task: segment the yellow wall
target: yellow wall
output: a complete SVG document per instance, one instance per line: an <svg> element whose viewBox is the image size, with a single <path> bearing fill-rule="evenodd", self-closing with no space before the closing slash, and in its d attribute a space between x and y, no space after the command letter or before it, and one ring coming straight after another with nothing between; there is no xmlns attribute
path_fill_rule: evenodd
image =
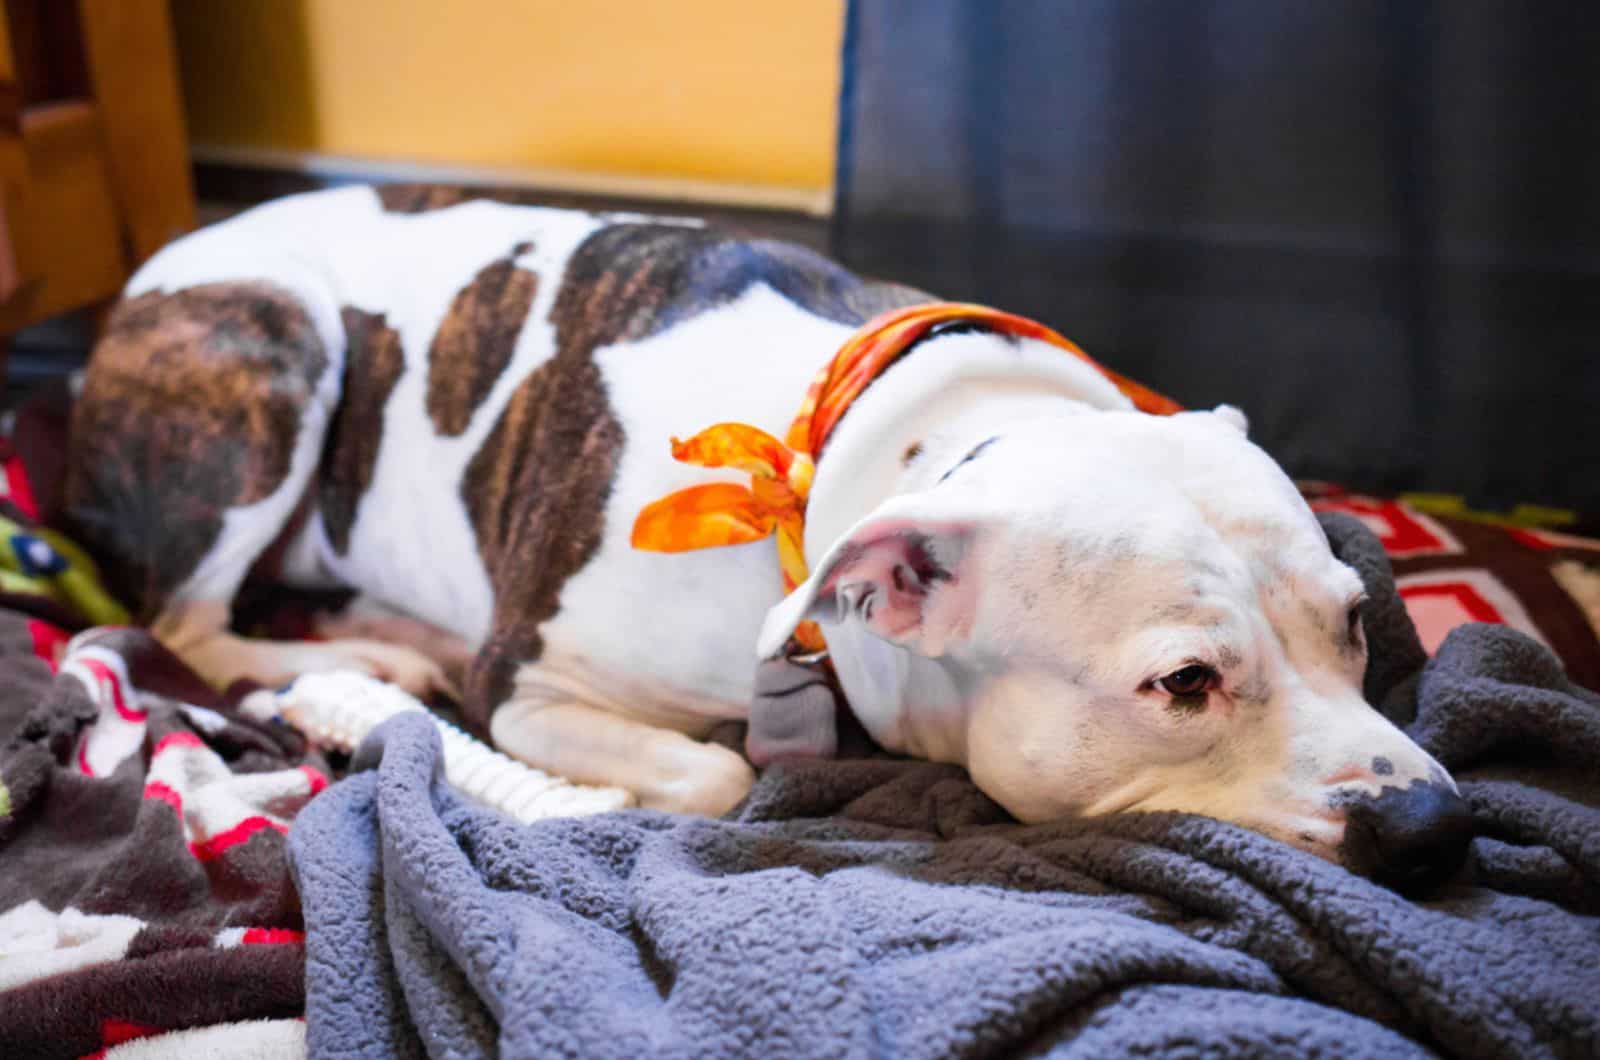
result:
<svg viewBox="0 0 1600 1060"><path fill-rule="evenodd" d="M302 150L328 154L452 164L488 164L823 189L831 184L843 0L173 0L191 138L197 144Z"/></svg>

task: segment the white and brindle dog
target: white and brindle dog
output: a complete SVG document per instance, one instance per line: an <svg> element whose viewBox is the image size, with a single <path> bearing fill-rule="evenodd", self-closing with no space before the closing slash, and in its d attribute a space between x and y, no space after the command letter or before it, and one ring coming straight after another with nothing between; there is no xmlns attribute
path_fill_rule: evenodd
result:
<svg viewBox="0 0 1600 1060"><path fill-rule="evenodd" d="M705 734L749 709L758 643L770 655L805 618L819 620L850 708L884 748L965 767L986 793L1023 821L1130 810L1184 810L1236 822L1322 855L1405 880L1451 871L1464 855L1471 820L1444 769L1363 701L1362 588L1280 468L1249 440L1237 410L1143 415L1095 368L1045 343L962 328L930 335L871 384L839 423L815 469L804 542L813 576L784 598L771 541L668 556L629 547L634 516L663 493L721 475L674 462L667 439L716 421L746 421L780 436L816 371L868 317L927 296L858 278L816 254L782 243L737 239L691 223L469 201L423 188L344 188L276 201L169 245L135 275L92 358L75 416L67 500L77 529L102 555L165 643L211 682L281 683L304 671L357 666L422 693L447 687L446 667L462 662L466 711L509 754L574 780L628 787L644 806L719 814L737 804L754 779L749 763ZM361 596L322 642L264 642L230 633L230 604L251 570L289 585L354 588ZM1345 835L1354 805L1379 807L1359 853Z"/></svg>

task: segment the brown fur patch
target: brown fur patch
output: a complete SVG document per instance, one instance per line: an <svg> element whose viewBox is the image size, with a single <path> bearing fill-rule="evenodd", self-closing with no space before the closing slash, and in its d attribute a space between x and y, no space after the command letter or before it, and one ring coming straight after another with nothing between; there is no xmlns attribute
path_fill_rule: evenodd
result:
<svg viewBox="0 0 1600 1060"><path fill-rule="evenodd" d="M548 204L549 197L532 192L509 189L408 183L379 185L374 189L385 212L403 214L416 214L439 210L474 201L488 201L512 204Z"/></svg>
<svg viewBox="0 0 1600 1060"><path fill-rule="evenodd" d="M436 185L412 184L389 184L378 186L375 190L384 211L389 213L414 214L447 208L482 197L474 194L468 188Z"/></svg>
<svg viewBox="0 0 1600 1060"><path fill-rule="evenodd" d="M515 255L525 251L528 244L519 244L511 256L495 261L478 272L467 286L458 292L435 335L429 351L426 408L437 430L448 437L464 433L472 416L510 362L518 339L537 292L537 274L513 265Z"/></svg>
<svg viewBox="0 0 1600 1060"><path fill-rule="evenodd" d="M405 367L399 335L382 314L372 314L347 306L340 311L346 336L346 356L341 399L330 421L319 472L318 502L328 536L335 550L342 555L348 551L350 533L360 499L370 486L382 438L384 408Z"/></svg>
<svg viewBox="0 0 1600 1060"><path fill-rule="evenodd" d="M119 303L94 354L73 417L66 504L75 532L105 560L113 587L149 617L187 580L220 531L225 510L264 499L286 479L303 412L327 366L326 353L307 313L294 295L269 283L208 283L169 294L153 292Z"/></svg>
<svg viewBox="0 0 1600 1060"><path fill-rule="evenodd" d="M485 728L490 713L508 695L516 665L539 658L543 645L538 628L558 612L561 588L598 550L607 500L625 435L610 408L593 352L599 347L650 334L683 285L687 265L701 242L697 231L650 225L617 225L593 233L570 259L549 317L556 331L556 353L520 384L490 435L468 466L461 488L496 596L492 633L473 664L466 691L468 719Z"/></svg>

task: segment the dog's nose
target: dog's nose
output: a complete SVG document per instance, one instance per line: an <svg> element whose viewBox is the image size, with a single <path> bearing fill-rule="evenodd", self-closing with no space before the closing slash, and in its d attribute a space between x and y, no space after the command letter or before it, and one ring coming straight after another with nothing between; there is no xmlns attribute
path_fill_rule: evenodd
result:
<svg viewBox="0 0 1600 1060"><path fill-rule="evenodd" d="M1455 873L1464 860L1475 829L1472 814L1464 800L1447 785L1416 780L1406 788L1385 787L1379 795L1351 803L1346 807L1345 858L1351 866L1403 894L1414 895L1432 890Z"/></svg>

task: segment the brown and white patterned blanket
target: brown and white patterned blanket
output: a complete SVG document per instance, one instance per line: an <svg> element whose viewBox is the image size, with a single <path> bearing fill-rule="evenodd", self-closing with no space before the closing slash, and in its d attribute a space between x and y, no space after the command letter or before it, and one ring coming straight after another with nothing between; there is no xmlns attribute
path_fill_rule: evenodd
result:
<svg viewBox="0 0 1600 1060"><path fill-rule="evenodd" d="M26 615L0 611L0 730L10 734L0 754L0 1039L5 1057L86 1055L130 1040L173 1030L249 1021L297 1019L303 1008L303 921L285 856L285 836L295 815L328 781L327 765L294 733L241 723L181 665L140 630L100 629L75 639L55 671L34 653L38 639ZM301 1035L300 1029L251 1027L247 1038ZM176 1045L174 1056L190 1055L191 1043Z"/></svg>
<svg viewBox="0 0 1600 1060"><path fill-rule="evenodd" d="M34 520L39 500L14 449L0 453L6 500L0 502L0 1057L295 1056L304 1054L304 924L286 855L286 833L301 808L329 783L329 764L288 728L251 725L144 631L107 625L121 610L100 591L92 563Z"/></svg>

